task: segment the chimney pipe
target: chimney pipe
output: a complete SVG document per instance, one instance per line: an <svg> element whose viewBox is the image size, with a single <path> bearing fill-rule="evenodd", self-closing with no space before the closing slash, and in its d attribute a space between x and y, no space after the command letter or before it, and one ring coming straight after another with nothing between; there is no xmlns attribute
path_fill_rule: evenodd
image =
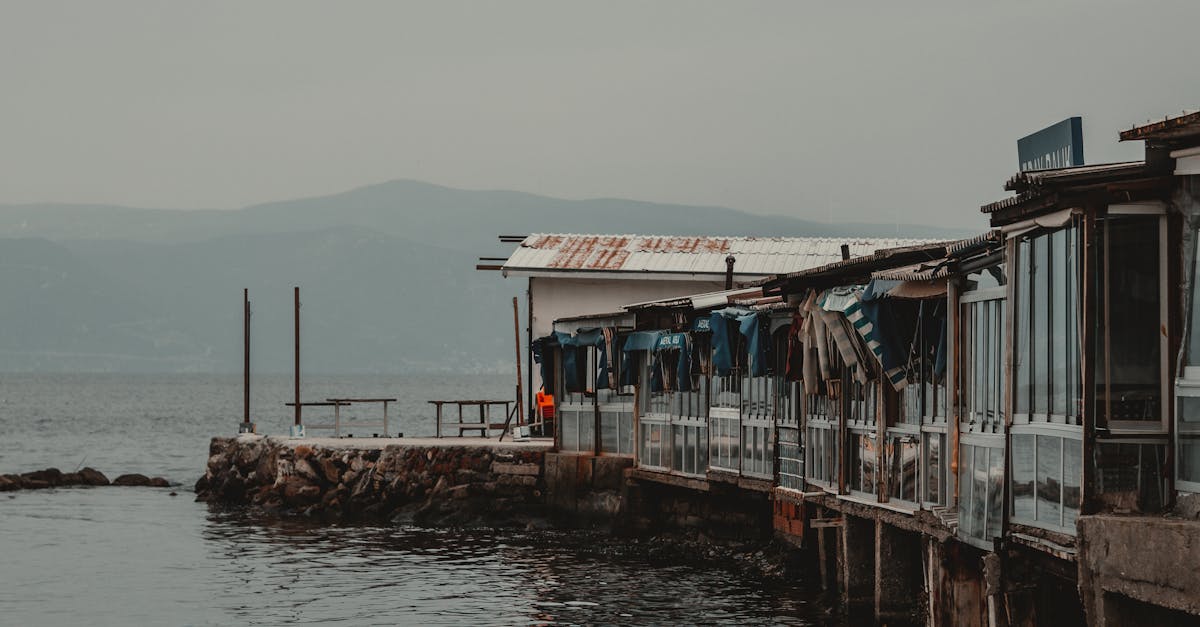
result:
<svg viewBox="0 0 1200 627"><path fill-rule="evenodd" d="M725 290L729 290L733 288L733 271L736 260L734 256L730 255L725 258L726 265L725 286Z"/></svg>
<svg viewBox="0 0 1200 627"><path fill-rule="evenodd" d="M842 260L846 260L850 259L850 251L849 244L841 244L841 256Z"/></svg>

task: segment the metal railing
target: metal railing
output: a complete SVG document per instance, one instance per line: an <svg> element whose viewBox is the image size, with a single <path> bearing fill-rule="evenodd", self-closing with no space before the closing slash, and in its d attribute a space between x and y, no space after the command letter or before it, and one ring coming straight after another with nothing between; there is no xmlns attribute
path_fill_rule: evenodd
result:
<svg viewBox="0 0 1200 627"><path fill-rule="evenodd" d="M388 405L397 401L397 398L330 398L325 401L299 403L299 408L310 407L333 407L333 423L313 424L301 422L306 430L317 429L334 431L334 437L341 437L341 428L380 428L382 433L383 437L389 437ZM342 424L341 419L341 409L355 404L365 404L381 404L383 411L382 421L378 422L356 422ZM291 402L284 404L289 407L297 407L297 403ZM371 434L377 437L379 432ZM298 411L298 416L302 414Z"/></svg>
<svg viewBox="0 0 1200 627"><path fill-rule="evenodd" d="M493 430L500 430L502 438L504 431L510 423L516 410L516 406L512 400L431 400L427 403L434 405L436 409L436 437L443 438L443 426L452 429L458 428L457 437L463 437L465 432L478 432L483 438L489 438ZM443 408L447 405L457 406L457 422L445 422ZM478 422L467 422L463 413L465 408L473 407L478 409ZM504 420L500 422L492 422L492 409L496 406L504 406Z"/></svg>

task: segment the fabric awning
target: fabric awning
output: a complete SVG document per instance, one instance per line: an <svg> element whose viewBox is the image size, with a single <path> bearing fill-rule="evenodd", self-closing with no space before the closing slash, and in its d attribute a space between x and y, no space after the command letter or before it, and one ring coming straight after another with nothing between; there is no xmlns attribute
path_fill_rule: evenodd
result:
<svg viewBox="0 0 1200 627"><path fill-rule="evenodd" d="M934 280L904 281L887 291L888 296L897 298L914 299L927 299L944 297L947 293L947 281L943 279L932 279Z"/></svg>
<svg viewBox="0 0 1200 627"><path fill-rule="evenodd" d="M630 352L642 350L647 351L655 349L660 337L664 335L665 331L640 331L629 334L626 338L622 352Z"/></svg>

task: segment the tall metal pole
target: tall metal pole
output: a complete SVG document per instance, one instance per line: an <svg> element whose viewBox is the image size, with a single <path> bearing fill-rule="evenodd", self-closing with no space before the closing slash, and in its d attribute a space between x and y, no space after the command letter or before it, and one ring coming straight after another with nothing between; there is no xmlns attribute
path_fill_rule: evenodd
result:
<svg viewBox="0 0 1200 627"><path fill-rule="evenodd" d="M300 289L298 286L294 288L294 365L295 369L294 380L294 398L295 420L295 424L298 428L301 424L300 375Z"/></svg>
<svg viewBox="0 0 1200 627"><path fill-rule="evenodd" d="M250 288L244 288L241 292L241 337L243 349L242 354L242 366L241 370L242 378L242 389L241 422L250 425Z"/></svg>
<svg viewBox="0 0 1200 627"><path fill-rule="evenodd" d="M514 296L512 300L513 308L515 349L516 365L516 387L518 424L524 424L524 402L522 390L522 375L520 341L520 330L518 308L518 298Z"/></svg>
<svg viewBox="0 0 1200 627"><path fill-rule="evenodd" d="M254 433L256 429L254 424L250 422L250 306L248 298L248 288L243 289L243 298L244 364L244 393L243 422L239 428L239 433Z"/></svg>

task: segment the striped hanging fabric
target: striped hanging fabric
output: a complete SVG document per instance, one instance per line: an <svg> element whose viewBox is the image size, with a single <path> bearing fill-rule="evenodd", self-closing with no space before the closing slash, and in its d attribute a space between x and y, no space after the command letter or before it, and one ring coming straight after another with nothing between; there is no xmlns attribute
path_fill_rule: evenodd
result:
<svg viewBox="0 0 1200 627"><path fill-rule="evenodd" d="M860 291L856 288L837 288L826 291L819 300L820 306L825 312L827 321L830 315L835 316L837 320L850 326L862 339L875 362L882 368L882 355L883 347L876 336L874 326L861 310ZM907 386L907 374L901 366L883 372L885 376L897 391ZM864 360L863 367L857 369L855 376L861 382L865 383L867 374ZM844 359L851 363L845 356L849 348L844 348L836 333L834 338ZM853 343L856 350L858 343Z"/></svg>
<svg viewBox="0 0 1200 627"><path fill-rule="evenodd" d="M847 306L844 315L863 339L881 367L883 363L882 356L883 347L875 334L874 324L862 313L860 302L856 301ZM884 372L884 376L888 379L896 390L903 390L908 383L906 370L900 366Z"/></svg>

